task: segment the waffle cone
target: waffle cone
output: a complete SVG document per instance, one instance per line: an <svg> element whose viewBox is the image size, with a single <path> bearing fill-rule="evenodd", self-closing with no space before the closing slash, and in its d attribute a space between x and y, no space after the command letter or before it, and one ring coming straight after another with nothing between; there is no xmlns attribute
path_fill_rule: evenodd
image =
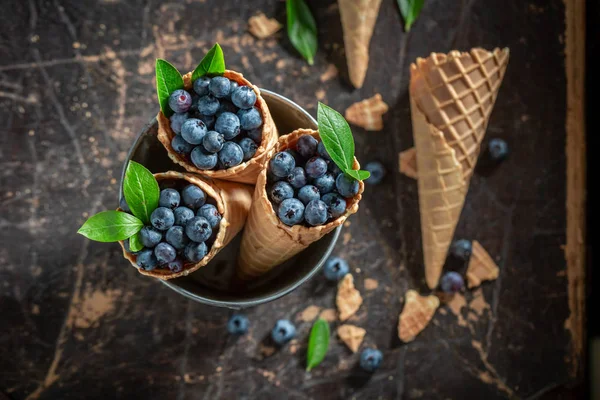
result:
<svg viewBox="0 0 600 400"><path fill-rule="evenodd" d="M219 251L229 243L244 226L252 200L252 186L233 182L212 180L195 176L191 174L169 171L169 172L153 174L158 182L168 180L175 181L182 180L198 186L206 193L207 197L213 199L218 210L223 215L215 240L206 256L198 263L186 263L182 272L174 273L166 269L155 269L151 271L147 271L137 268L141 274L164 280L185 276L208 264ZM124 256L132 265L136 266L136 256L125 251L124 244L120 242Z"/></svg>
<svg viewBox="0 0 600 400"><path fill-rule="evenodd" d="M508 63L508 49L488 51L476 48L464 53L453 51L448 54L433 53L426 59L419 58L411 67L410 95L413 130L416 152L423 247L426 282L431 289L437 285L445 260L464 202L493 106Z"/></svg>
<svg viewBox="0 0 600 400"><path fill-rule="evenodd" d="M262 169L265 162L268 151L274 146L277 141L278 135L277 130L267 105L260 93L259 88L253 85L243 77L243 75L234 71L226 70L223 76L231 80L235 81L240 85L251 87L257 95L255 107L260 111L263 121L263 132L262 141L253 158L241 164L231 168L223 170L202 170L197 168L184 156L174 151L171 145L171 140L175 135L170 126L170 121L160 110L157 116L158 124L158 138L166 149L170 158L176 163L180 165L190 172L206 176L211 178L250 184L255 184L258 175ZM187 91L192 90L191 72L183 76L184 82L184 86Z"/></svg>
<svg viewBox="0 0 600 400"><path fill-rule="evenodd" d="M262 275L278 265L286 261L345 222L348 216L356 212L364 189L364 183L360 182L359 192L353 199L347 199L347 208L344 214L322 226L310 227L298 225L289 227L279 220L268 197L266 188L267 178L267 168L264 168L258 177L246 226L243 233L239 257L238 270L238 276L243 279L249 279ZM306 129L299 129L287 135L282 136L269 155L268 159L276 153L295 146L297 141L300 136L307 134L319 139L320 137L317 131ZM354 169L360 169L357 159L354 163Z"/></svg>
<svg viewBox="0 0 600 400"><path fill-rule="evenodd" d="M369 60L369 46L381 4L381 0L338 0L344 36L344 43L350 80L354 87L361 88L367 72Z"/></svg>

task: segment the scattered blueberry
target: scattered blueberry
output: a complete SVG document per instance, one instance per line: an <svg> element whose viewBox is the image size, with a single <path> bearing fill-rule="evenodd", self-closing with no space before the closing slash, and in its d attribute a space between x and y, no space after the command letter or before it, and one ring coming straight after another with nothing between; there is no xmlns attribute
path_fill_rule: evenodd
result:
<svg viewBox="0 0 600 400"><path fill-rule="evenodd" d="M235 106L241 109L249 109L253 107L255 103L257 98L255 92L250 87L246 86L241 86L236 89L232 94L231 99Z"/></svg>
<svg viewBox="0 0 600 400"><path fill-rule="evenodd" d="M362 351L360 358L360 367L364 370L368 372L373 372L380 367L383 360L383 356L380 350L367 348Z"/></svg>
<svg viewBox="0 0 600 400"><path fill-rule="evenodd" d="M503 140L498 138L494 138L489 141L488 145L488 149L490 157L493 161L499 161L503 160L507 157L509 152L507 143Z"/></svg>
<svg viewBox="0 0 600 400"><path fill-rule="evenodd" d="M247 137L243 138L239 141L239 145L243 152L243 161L247 161L253 158L258 148L257 144L251 139Z"/></svg>
<svg viewBox="0 0 600 400"><path fill-rule="evenodd" d="M152 226L144 226L139 232L139 237L140 241L144 247L149 248L154 248L157 244L161 242L162 238L162 233L158 230Z"/></svg>
<svg viewBox="0 0 600 400"><path fill-rule="evenodd" d="M218 116L215 125L215 130L219 132L223 135L226 140L230 140L239 135L240 131L240 121L237 115L233 113L229 112L225 112Z"/></svg>
<svg viewBox="0 0 600 400"><path fill-rule="evenodd" d="M470 258L472 250L472 245L471 241L464 239L460 239L453 242L450 249L451 254L452 254L459 259L466 261Z"/></svg>
<svg viewBox="0 0 600 400"><path fill-rule="evenodd" d="M181 192L183 203L187 208L196 209L204 205L206 200L206 196L204 192L197 186L190 184L185 187Z"/></svg>
<svg viewBox="0 0 600 400"><path fill-rule="evenodd" d="M367 183L375 185L380 183L383 179L386 174L385 168L381 162L376 161L372 161L365 165L365 170L369 171L371 175L366 180Z"/></svg>
<svg viewBox="0 0 600 400"><path fill-rule="evenodd" d="M289 182L293 188L298 189L299 189L307 184L307 180L304 168L300 167L295 167L287 177L288 184Z"/></svg>
<svg viewBox="0 0 600 400"><path fill-rule="evenodd" d="M212 230L209 221L205 218L196 216L186 223L185 232L192 241L200 243L205 241L209 239L212 234Z"/></svg>
<svg viewBox="0 0 600 400"><path fill-rule="evenodd" d="M209 92L217 98L223 98L228 96L230 91L230 80L222 76L212 77L208 87L209 88Z"/></svg>
<svg viewBox="0 0 600 400"><path fill-rule="evenodd" d="M184 267L183 261L181 259L177 258L176 259L172 261L167 264L167 268L172 272L177 273L182 271Z"/></svg>
<svg viewBox="0 0 600 400"><path fill-rule="evenodd" d="M190 154L194 147L195 146L191 144L186 141L180 134L174 136L171 142L171 147L172 145L173 150L179 154L188 155Z"/></svg>
<svg viewBox="0 0 600 400"><path fill-rule="evenodd" d="M184 206L179 206L181 207L177 207L174 211L174 216L175 220L174 225L185 227L186 223L191 219L194 218L194 211L189 208Z"/></svg>
<svg viewBox="0 0 600 400"><path fill-rule="evenodd" d="M239 117L241 128L245 130L248 130L260 127L263 123L261 115L257 108L253 107L247 110L242 109L238 111L237 116Z"/></svg>
<svg viewBox="0 0 600 400"><path fill-rule="evenodd" d="M284 178L288 176L295 167L295 162L294 157L287 152L279 152L273 156L269 164L269 168L272 173L277 177Z"/></svg>
<svg viewBox="0 0 600 400"><path fill-rule="evenodd" d="M184 113L189 110L192 103L192 99L190 94L184 90L180 89L174 91L169 97L168 103L170 108L176 113Z"/></svg>
<svg viewBox="0 0 600 400"><path fill-rule="evenodd" d="M327 205L323 201L319 200L311 200L306 206L304 214L305 221L312 226L316 226L324 224L327 221L328 215Z"/></svg>
<svg viewBox="0 0 600 400"><path fill-rule="evenodd" d="M170 208L164 207L158 207L152 212L151 217L151 222L153 227L161 231L167 231L170 227L174 225L174 216L173 212Z"/></svg>
<svg viewBox="0 0 600 400"><path fill-rule="evenodd" d="M172 130L177 134L181 133L181 128L184 122L189 118L189 114L187 113L174 113L170 118L170 125Z"/></svg>
<svg viewBox="0 0 600 400"><path fill-rule="evenodd" d="M342 173L337 176L336 181L336 187L340 195L346 198L352 198L358 193L359 189L359 183L355 178L350 177L343 173Z"/></svg>
<svg viewBox="0 0 600 400"><path fill-rule="evenodd" d="M291 340L295 337L296 333L296 329L294 325L288 320L278 320L275 325L271 332L271 336L274 342L279 345L283 345Z"/></svg>
<svg viewBox="0 0 600 400"><path fill-rule="evenodd" d="M247 130L246 132L249 138L250 138L258 144L261 144L262 140L262 128L255 128L253 129Z"/></svg>
<svg viewBox="0 0 600 400"><path fill-rule="evenodd" d="M197 79L196 79L193 84L193 89L196 94L200 96L204 96L208 94L209 90L209 86L211 79L208 77L201 77Z"/></svg>
<svg viewBox="0 0 600 400"><path fill-rule="evenodd" d="M149 271L155 269L158 264L157 260L152 249L147 249L140 252L136 257L136 262L139 267L144 270Z"/></svg>
<svg viewBox="0 0 600 400"><path fill-rule="evenodd" d="M306 159L313 157L317 151L318 144L319 142L315 138L310 135L302 135L298 140L296 144L296 149L300 155Z"/></svg>
<svg viewBox="0 0 600 400"><path fill-rule="evenodd" d="M207 131L206 125L199 119L191 118L184 123L181 128L181 135L185 141L191 144L197 145L201 143L204 136L206 135Z"/></svg>
<svg viewBox="0 0 600 400"><path fill-rule="evenodd" d="M206 255L208 251L206 244L202 242L203 243L190 242L186 247L184 251L185 258L189 261L195 263L201 261Z"/></svg>
<svg viewBox="0 0 600 400"><path fill-rule="evenodd" d="M444 274L440 280L440 287L443 292L448 293L455 293L463 290L465 286L463 278L458 272L451 271Z"/></svg>
<svg viewBox="0 0 600 400"><path fill-rule="evenodd" d="M165 242L160 242L154 249L154 254L159 264L166 264L172 261L176 258L176 251L174 247L169 244Z"/></svg>
<svg viewBox="0 0 600 400"><path fill-rule="evenodd" d="M324 175L327 171L328 166L324 158L318 157L312 157L307 161L305 166L306 174L311 178L318 178Z"/></svg>
<svg viewBox="0 0 600 400"><path fill-rule="evenodd" d="M119 203L119 208L125 212L130 213L131 213L131 211L126 201L124 196L121 196Z"/></svg>
<svg viewBox="0 0 600 400"><path fill-rule="evenodd" d="M201 114L206 115L214 115L218 111L220 104L218 99L211 95L206 95L201 97L198 101L198 110Z"/></svg>
<svg viewBox="0 0 600 400"><path fill-rule="evenodd" d="M219 159L225 169L233 167L238 165L242 163L243 159L243 152L239 145L233 142L225 142L222 149L218 154Z"/></svg>
<svg viewBox="0 0 600 400"><path fill-rule="evenodd" d="M299 223L303 220L305 207L303 203L297 199L291 198L283 201L279 206L277 213L278 216L283 223L287 225L292 226Z"/></svg>
<svg viewBox="0 0 600 400"><path fill-rule="evenodd" d="M331 281L338 281L344 277L349 271L349 266L347 262L343 259L338 257L332 257L327 260L324 267L324 274L326 278Z"/></svg>
<svg viewBox="0 0 600 400"><path fill-rule="evenodd" d="M326 193L322 198L323 201L328 207L329 212L333 218L337 218L345 212L346 208L346 200L337 193Z"/></svg>
<svg viewBox="0 0 600 400"><path fill-rule="evenodd" d="M167 242L177 250L183 250L189 242L189 238L185 234L183 226L172 226L167 232L165 236L166 243Z"/></svg>
<svg viewBox="0 0 600 400"><path fill-rule="evenodd" d="M312 185L306 185L299 190L297 196L300 201L306 205L307 204L311 201L320 199L320 193L318 189L314 186Z"/></svg>
<svg viewBox="0 0 600 400"><path fill-rule="evenodd" d="M335 187L335 178L331 173L327 172L322 176L313 180L313 185L320 191L321 195L329 193L333 191Z"/></svg>
<svg viewBox="0 0 600 400"><path fill-rule="evenodd" d="M327 151L322 141L320 142L319 142L317 147L317 151L320 156L326 160L330 161L332 160Z"/></svg>
<svg viewBox="0 0 600 400"><path fill-rule="evenodd" d="M204 137L202 144L205 150L211 153L215 153L219 152L222 148L225 141L224 136L220 133L216 131L209 131Z"/></svg>
<svg viewBox="0 0 600 400"><path fill-rule="evenodd" d="M209 223L212 229L216 228L219 224L222 218L222 216L219 212L216 206L209 204L205 204L198 210L197 215L206 219Z"/></svg>
<svg viewBox="0 0 600 400"><path fill-rule="evenodd" d="M247 317L243 315L239 314L234 314L229 320L227 324L227 329L230 334L235 335L240 335L244 334L248 331L249 325L249 321Z"/></svg>
<svg viewBox="0 0 600 400"><path fill-rule="evenodd" d="M271 188L269 193L271 201L277 204L281 203L285 199L293 198L294 194L294 190L292 186L288 183L284 181L279 181L274 184Z"/></svg>
<svg viewBox="0 0 600 400"><path fill-rule="evenodd" d="M180 202L180 195L178 191L174 189L166 188L168 189L164 189L160 192L159 203L159 207L165 207L174 209L178 207Z"/></svg>
<svg viewBox="0 0 600 400"><path fill-rule="evenodd" d="M204 170L208 170L214 168L217 164L217 154L207 152L202 146L196 146L190 154L190 158L193 164L198 168Z"/></svg>

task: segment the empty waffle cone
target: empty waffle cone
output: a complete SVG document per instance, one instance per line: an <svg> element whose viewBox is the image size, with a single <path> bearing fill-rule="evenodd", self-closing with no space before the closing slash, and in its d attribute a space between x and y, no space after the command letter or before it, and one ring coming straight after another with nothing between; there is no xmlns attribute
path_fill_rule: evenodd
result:
<svg viewBox="0 0 600 400"><path fill-rule="evenodd" d="M369 46L381 4L381 0L338 0L344 37L344 43L349 74L350 80L354 87L361 88L367 72L369 60Z"/></svg>
<svg viewBox="0 0 600 400"><path fill-rule="evenodd" d="M238 263L238 276L243 279L249 279L262 275L278 265L286 261L345 222L348 216L356 212L364 189L364 184L361 180L358 194L353 199L346 199L347 203L346 213L322 226L309 227L301 225L289 226L279 220L267 195L267 168L265 167L260 173L254 192L252 205L250 209L246 226L243 233ZM296 143L300 136L308 134L320 140L319 132L313 130L305 129L299 129L289 134L281 137L268 156L266 167L271 156L278 152L295 147ZM360 169L357 159L354 159L354 169Z"/></svg>
<svg viewBox="0 0 600 400"><path fill-rule="evenodd" d="M406 294L404 306L399 318L398 329L398 336L404 343L412 341L428 324L432 318L440 303L438 297L434 295L422 296L413 290L409 290Z"/></svg>
<svg viewBox="0 0 600 400"><path fill-rule="evenodd" d="M430 288L436 287L464 202L490 116L507 66L509 53L508 49L495 49L491 52L477 48L467 52L452 51L448 54L433 53L426 59L419 58L411 67L410 95L413 131L416 153L423 248L426 280Z"/></svg>
<svg viewBox="0 0 600 400"><path fill-rule="evenodd" d="M481 285L482 281L495 280L499 275L499 268L489 254L478 241L474 240L472 242L472 251L466 273L468 288L471 289Z"/></svg>
<svg viewBox="0 0 600 400"><path fill-rule="evenodd" d="M255 107L260 111L263 122L262 129L262 141L253 158L234 167L228 169L216 170L203 170L199 169L186 157L174 151L171 145L171 141L175 135L170 126L170 120L160 110L157 116L158 124L158 138L166 149L170 158L176 163L180 165L190 172L200 174L212 178L250 184L255 184L258 176L266 160L266 156L269 151L275 144L278 138L277 130L267 105L260 93L259 88L253 85L243 77L243 75L234 71L226 70L223 76L231 80L235 81L241 86L247 86L253 89L257 97ZM191 79L191 72L183 76L184 82L184 88L189 91L192 90L193 83Z"/></svg>
<svg viewBox="0 0 600 400"><path fill-rule="evenodd" d="M148 271L137 268L136 261L136 256L125 251L124 244L120 242L124 257L134 265L141 274L164 280L185 276L208 264L219 251L229 243L244 226L252 200L253 187L248 185L233 182L212 180L195 176L191 174L169 171L169 172L153 174L158 182L165 181L183 181L200 187L213 202L222 216L217 235L207 255L198 263L185 263L183 271L175 273L167 269L156 269Z"/></svg>

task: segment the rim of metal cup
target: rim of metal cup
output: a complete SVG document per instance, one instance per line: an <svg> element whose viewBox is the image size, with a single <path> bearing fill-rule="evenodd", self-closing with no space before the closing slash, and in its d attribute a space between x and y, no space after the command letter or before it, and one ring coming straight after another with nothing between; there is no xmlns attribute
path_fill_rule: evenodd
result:
<svg viewBox="0 0 600 400"><path fill-rule="evenodd" d="M158 280L163 284L178 293L197 302L212 306L234 309L240 309L255 306L273 301L282 297L290 293L309 280L319 271L330 256L336 244L342 229L343 224L330 233L334 236L320 258L311 269L294 281L273 293L264 295L257 295L256 297L245 300L218 300L197 294L182 287L177 284L177 280L185 278L179 278L167 281L163 280ZM291 100L281 95L265 89L260 89L261 93L267 104L273 100L281 102L292 108L304 116L314 124L316 130L317 122L307 111ZM135 140L128 153L121 172L120 189L119 193L120 199L123 195L122 192L123 182L127 165L136 153L146 132L157 123L156 116L145 126ZM312 128L310 127L297 127L300 128ZM178 169L173 163L174 169Z"/></svg>

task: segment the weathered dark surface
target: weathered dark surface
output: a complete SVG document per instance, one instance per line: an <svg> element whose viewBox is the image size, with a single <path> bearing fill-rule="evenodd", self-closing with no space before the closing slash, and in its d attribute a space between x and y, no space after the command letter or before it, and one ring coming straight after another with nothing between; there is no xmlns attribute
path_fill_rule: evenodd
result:
<svg viewBox="0 0 600 400"><path fill-rule="evenodd" d="M0 17L1 208L0 227L0 391L15 399L113 398L180 399L471 398L525 397L576 381L570 375L571 338L564 325L569 314L564 257L560 246L565 242L565 138L564 9L561 0L531 2L430 0L410 34L403 33L395 2L384 1L372 43L369 75L362 90L352 91L347 83L338 8L333 1L309 1L320 25L320 47L314 67L309 67L295 54L282 31L269 40L257 41L246 32L246 20L259 10L284 21L284 2L188 1L177 2L100 0L2 1L4 11ZM379 91L391 107L382 132L355 131L360 160L382 159L390 172L383 185L369 188L361 208L343 234L336 252L350 261L365 301L354 323L368 329L366 343L384 350L385 364L369 379L356 369L357 357L334 338L326 361L310 374L304 372L305 343L311 323L298 321L298 342L263 359L259 345L277 318L291 318L310 305L333 308L335 290L318 277L282 300L247 311L253 326L250 334L236 340L225 335L225 323L231 312L195 304L139 274L121 258L118 246L87 241L74 233L88 215L116 205L117 183L125 153L136 134L157 110L153 80L154 58L168 58L182 70L190 70L216 40L223 46L230 69L243 71L253 83L286 95L314 113L317 98L340 110ZM490 123L488 137L503 137L511 147L511 157L488 176L474 176L457 235L479 240L502 267L499 279L468 295L459 319L447 306L438 311L431 325L410 345L401 345L395 335L402 297L408 288L424 288L416 182L397 173L397 153L413 145L407 91L409 65L418 55L473 47L509 46L512 51L508 71ZM340 67L341 76L322 83L319 78L331 61ZM366 277L379 281L378 288L369 292L363 288Z"/></svg>

